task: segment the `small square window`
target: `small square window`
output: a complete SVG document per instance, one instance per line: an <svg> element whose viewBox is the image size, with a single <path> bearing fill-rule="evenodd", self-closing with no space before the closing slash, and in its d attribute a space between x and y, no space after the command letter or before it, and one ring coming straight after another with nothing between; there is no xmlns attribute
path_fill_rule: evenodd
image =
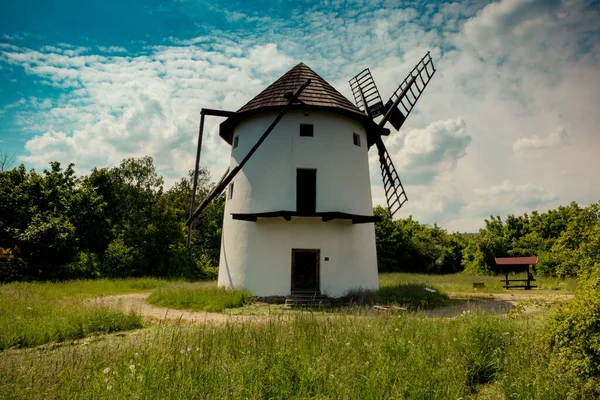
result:
<svg viewBox="0 0 600 400"><path fill-rule="evenodd" d="M233 140L233 149L235 149L238 145L239 139L239 135L237 136L235 136Z"/></svg>
<svg viewBox="0 0 600 400"><path fill-rule="evenodd" d="M314 135L314 129L312 124L300 124L300 136L309 137L313 137Z"/></svg>
<svg viewBox="0 0 600 400"><path fill-rule="evenodd" d="M233 196L234 184L232 183L230 183L228 189L228 199L231 200Z"/></svg>
<svg viewBox="0 0 600 400"><path fill-rule="evenodd" d="M356 133L353 133L353 141L354 145L355 145L359 147L361 146L360 135Z"/></svg>

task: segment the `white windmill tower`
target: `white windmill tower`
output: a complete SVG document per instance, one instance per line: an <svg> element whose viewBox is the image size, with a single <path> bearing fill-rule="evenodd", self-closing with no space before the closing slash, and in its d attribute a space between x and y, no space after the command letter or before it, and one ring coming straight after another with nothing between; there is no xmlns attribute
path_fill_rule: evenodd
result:
<svg viewBox="0 0 600 400"><path fill-rule="evenodd" d="M375 144L378 151L388 207L393 215L407 199L404 190L381 138L391 132L383 126L389 121L397 130L401 126L435 71L429 52L417 65L384 106L368 68L350 80L356 106L302 62L298 64L236 112L202 109L195 174L198 170L205 114L228 118L220 125L219 134L232 148L229 168L214 189L195 210L194 187L188 227L217 195L227 188L222 237L218 284L227 287L243 287L258 296L285 296L296 293L339 297L354 289L378 289L378 283L374 223L368 161L368 149Z"/></svg>

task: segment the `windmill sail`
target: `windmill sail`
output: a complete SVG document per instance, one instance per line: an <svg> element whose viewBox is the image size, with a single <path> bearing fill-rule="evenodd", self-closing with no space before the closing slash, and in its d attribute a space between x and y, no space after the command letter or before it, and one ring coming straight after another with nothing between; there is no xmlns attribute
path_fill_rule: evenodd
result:
<svg viewBox="0 0 600 400"><path fill-rule="evenodd" d="M382 178L387 205L392 217L402 206L408 199L398 174L393 164L390 156L381 140L377 144L379 155Z"/></svg>
<svg viewBox="0 0 600 400"><path fill-rule="evenodd" d="M377 117L383 114L383 102L377 88L369 69L367 68L354 77L349 82L353 95L357 107L368 115L373 118Z"/></svg>
<svg viewBox="0 0 600 400"><path fill-rule="evenodd" d="M399 86L385 105L384 110L385 116L379 124L383 127L388 120L398 131L414 107L419 98L436 71L429 51L413 69Z"/></svg>

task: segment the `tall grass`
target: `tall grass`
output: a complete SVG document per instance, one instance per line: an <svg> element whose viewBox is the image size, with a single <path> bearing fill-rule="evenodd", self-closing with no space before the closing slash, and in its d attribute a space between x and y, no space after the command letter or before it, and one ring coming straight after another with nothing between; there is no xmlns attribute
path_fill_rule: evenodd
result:
<svg viewBox="0 0 600 400"><path fill-rule="evenodd" d="M86 298L104 295L144 291L166 284L167 280L145 279L75 281L60 283L13 283L0 285L0 351L13 346L28 347L48 343L80 338L96 333L106 333L142 327L142 319L134 313L124 314L120 312L88 304Z"/></svg>
<svg viewBox="0 0 600 400"><path fill-rule="evenodd" d="M233 289L218 288L215 282L200 282L198 283L181 283L160 288L154 291L148 299L149 303L170 308L214 312L219 312L225 309L241 307L252 302L252 296L248 291Z"/></svg>
<svg viewBox="0 0 600 400"><path fill-rule="evenodd" d="M545 373L548 355L547 348L537 345L540 331L537 323L483 315L468 316L447 320L400 316L320 318L307 313L260 324L235 324L222 327L160 325L125 338L117 337L83 346L71 346L39 351L11 351L0 354L0 398L180 398L285 399L323 398L340 399L439 399L476 398L482 387L495 398L526 399L560 398L560 383Z"/></svg>

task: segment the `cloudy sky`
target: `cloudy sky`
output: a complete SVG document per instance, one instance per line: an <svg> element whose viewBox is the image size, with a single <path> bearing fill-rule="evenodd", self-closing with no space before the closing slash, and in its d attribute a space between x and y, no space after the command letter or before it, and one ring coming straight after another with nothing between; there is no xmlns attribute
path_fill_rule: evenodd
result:
<svg viewBox="0 0 600 400"><path fill-rule="evenodd" d="M168 183L177 180L193 167L199 112L202 107L235 110L301 60L350 98L348 79L369 66L385 100L427 50L431 51L438 71L403 128L385 140L410 198L399 214L454 230L476 231L487 216L548 209L575 201L585 205L600 200L600 2L593 0L512 0L453 2L399 1L276 0L244 1L138 0L97 2L28 0L20 2L0 1L0 149L14 153L26 166L41 169L51 161L74 162L82 174L95 166L111 166L126 157L151 155ZM218 178L228 163L229 149L216 133L218 119L212 119L204 142L202 163ZM384 202L374 149L371 164L373 203Z"/></svg>

